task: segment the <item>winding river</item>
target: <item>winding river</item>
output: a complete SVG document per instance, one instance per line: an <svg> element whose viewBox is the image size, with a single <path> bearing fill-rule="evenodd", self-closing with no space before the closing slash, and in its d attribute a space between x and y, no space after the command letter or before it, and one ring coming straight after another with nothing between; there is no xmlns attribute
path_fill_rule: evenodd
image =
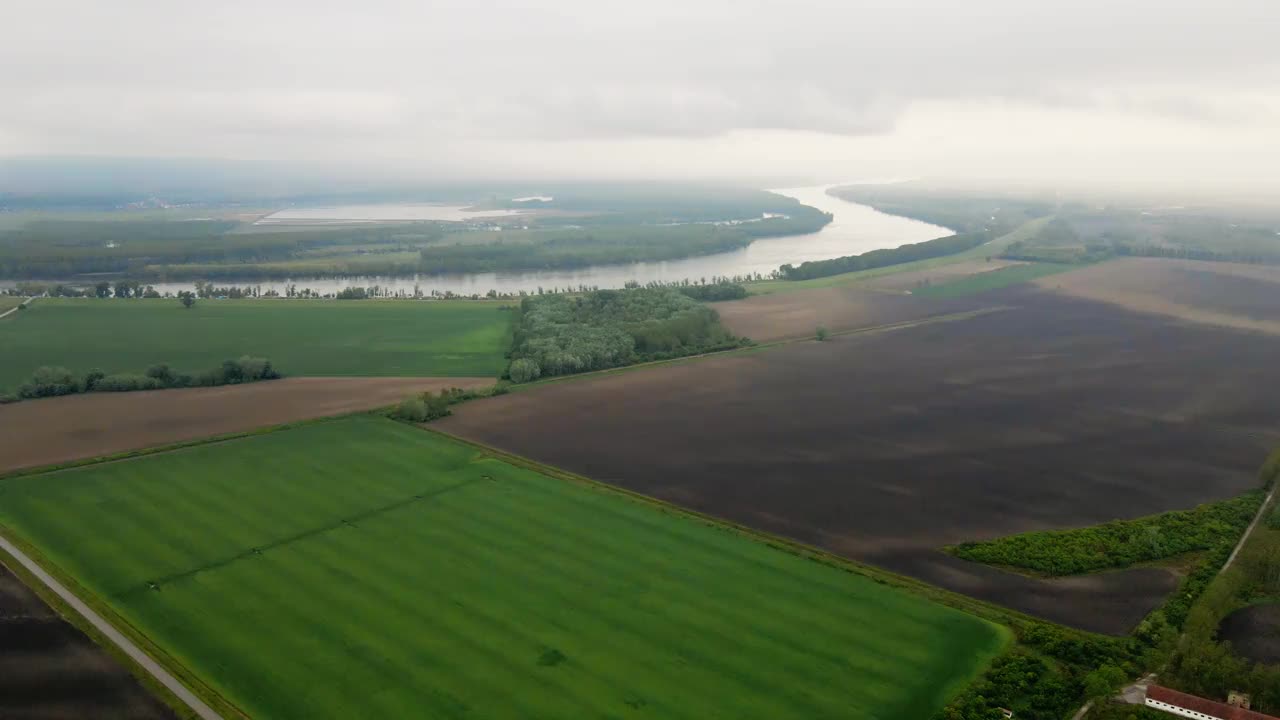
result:
<svg viewBox="0 0 1280 720"><path fill-rule="evenodd" d="M284 281L217 280L218 285L248 285L283 292L286 285L292 284L328 295L350 286L376 286L413 294L417 287L425 294L452 292L461 295L484 294L493 289L504 295L556 288L596 287L618 288L629 282L674 282L721 276L767 275L784 264L827 259L932 239L952 234L947 228L884 213L827 194L828 185L772 190L834 215L832 222L816 233L759 239L744 248L725 253L661 262L593 266L570 270L460 274L323 278L300 277ZM161 293L193 289L190 282L152 283Z"/></svg>

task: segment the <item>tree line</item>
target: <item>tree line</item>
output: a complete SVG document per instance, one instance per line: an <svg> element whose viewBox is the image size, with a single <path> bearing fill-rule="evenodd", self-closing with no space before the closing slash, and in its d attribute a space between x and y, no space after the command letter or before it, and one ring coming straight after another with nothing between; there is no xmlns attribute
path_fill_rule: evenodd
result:
<svg viewBox="0 0 1280 720"><path fill-rule="evenodd" d="M1209 549L1225 543L1229 549L1252 520L1263 498L1262 491L1254 491L1233 499L1199 506L1191 510L1170 512L1129 520L1118 520L1095 526L1061 531L1030 532L982 542L963 543L948 550L951 554L964 559L988 564L1025 569L1056 576L1075 575L1113 568L1122 568L1141 563Z"/></svg>
<svg viewBox="0 0 1280 720"><path fill-rule="evenodd" d="M121 392L190 387L208 387L276 379L282 377L268 359L243 356L238 359L229 359L211 369L194 373L178 372L166 364L153 365L140 374L108 374L96 368L80 377L63 367L42 366L35 371L30 379L19 387L15 395L0 394L0 402L13 402L20 399L32 399L92 392Z"/></svg>
<svg viewBox="0 0 1280 720"><path fill-rule="evenodd" d="M798 266L787 264L780 267L780 275L787 280L805 280L895 265L920 260L955 254L977 247L991 240L994 235L985 231L950 236L888 249L880 249L861 254L819 261L807 261Z"/></svg>

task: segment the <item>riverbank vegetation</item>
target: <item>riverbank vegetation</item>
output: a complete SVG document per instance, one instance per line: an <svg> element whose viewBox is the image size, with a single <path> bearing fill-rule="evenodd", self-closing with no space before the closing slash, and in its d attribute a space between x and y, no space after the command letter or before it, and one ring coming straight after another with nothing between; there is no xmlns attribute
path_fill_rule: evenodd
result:
<svg viewBox="0 0 1280 720"><path fill-rule="evenodd" d="M854 185L835 188L830 191L833 196L850 201L868 205L882 212L923 221L949 228L960 235L987 231L995 236L1007 233L1033 219L1053 214L1055 210L1055 203L1043 198L963 192L929 187L920 183L898 183L882 185Z"/></svg>
<svg viewBox="0 0 1280 720"><path fill-rule="evenodd" d="M861 254L820 261L805 262L798 266L784 264L780 269L781 276L787 280L806 280L896 265L955 254L977 247L990 241L993 236L986 231L950 236L922 242L904 245L897 248L876 250Z"/></svg>
<svg viewBox="0 0 1280 720"><path fill-rule="evenodd" d="M745 341L732 335L721 323L715 310L697 301L676 287L649 287L618 290L601 290L578 295L547 295L525 298L520 305L507 375L513 382L522 383L541 378L610 368L642 362L702 353L742 346Z"/></svg>
<svg viewBox="0 0 1280 720"><path fill-rule="evenodd" d="M123 211L87 219L44 213L10 223L0 233L0 278L73 278L106 274L147 282L190 280L256 280L305 276L327 277L563 269L605 264L669 260L739 249L757 238L814 232L830 221L830 216L790 198L755 190L673 186L604 186L570 189L524 214L464 221L391 221L374 224L320 225L256 224L249 219L202 218L176 214L172 219ZM513 203L496 197L479 204L500 207Z"/></svg>

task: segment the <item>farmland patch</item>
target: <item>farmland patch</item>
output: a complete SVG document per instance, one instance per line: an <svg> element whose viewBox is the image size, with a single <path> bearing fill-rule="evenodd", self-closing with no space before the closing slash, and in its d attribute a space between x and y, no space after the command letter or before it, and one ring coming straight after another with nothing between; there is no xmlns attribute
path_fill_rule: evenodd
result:
<svg viewBox="0 0 1280 720"><path fill-rule="evenodd" d="M1179 509L1236 496L1254 487L1256 465L1280 439L1273 412L1280 402L1280 339L1177 322L1021 286L983 295L1014 310L877 334L838 336L831 340L548 386L464 406L439 426L444 430L624 487L822 547L967 594L1086 629L1117 633L1127 632L1176 585L1175 575L1161 568L1143 568L1051 580L1029 578L947 556L939 547L1031 531L1081 527Z"/></svg>
<svg viewBox="0 0 1280 720"><path fill-rule="evenodd" d="M827 564L811 562L732 531L595 486L555 479L487 457L444 436L367 415L98 466L4 480L0 487L0 520L252 717L620 717L639 712L663 718L748 717L770 718L865 717L910 720L931 716L1004 645L1006 632L990 623Z"/></svg>

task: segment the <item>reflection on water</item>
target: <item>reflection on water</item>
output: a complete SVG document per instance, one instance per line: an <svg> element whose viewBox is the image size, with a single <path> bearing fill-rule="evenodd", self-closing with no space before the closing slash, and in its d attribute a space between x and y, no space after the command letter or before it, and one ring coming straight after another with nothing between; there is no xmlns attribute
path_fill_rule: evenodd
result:
<svg viewBox="0 0 1280 720"><path fill-rule="evenodd" d="M319 278L300 277L282 281L218 280L216 285L248 285L283 292L291 284L327 295L352 286L377 286L411 294L418 288L425 294L452 292L459 295L485 294L492 289L504 294L585 286L617 289L628 282L673 282L759 274L767 276L784 264L827 259L927 240L952 234L947 228L882 213L864 205L848 202L826 194L827 186L777 189L773 191L834 215L833 221L818 232L784 237L758 239L745 248L730 252L673 261L585 267L573 270L432 275ZM193 289L192 282L152 283L161 293ZM368 209L364 212L387 219L385 206L380 210Z"/></svg>

